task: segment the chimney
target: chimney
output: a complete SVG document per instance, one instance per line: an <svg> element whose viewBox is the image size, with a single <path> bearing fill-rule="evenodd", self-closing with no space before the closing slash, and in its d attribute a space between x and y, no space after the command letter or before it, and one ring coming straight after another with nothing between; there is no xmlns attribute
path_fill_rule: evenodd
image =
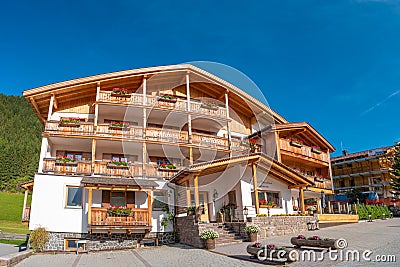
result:
<svg viewBox="0 0 400 267"><path fill-rule="evenodd" d="M343 156L348 156L349 154L348 150L343 150L342 153Z"/></svg>

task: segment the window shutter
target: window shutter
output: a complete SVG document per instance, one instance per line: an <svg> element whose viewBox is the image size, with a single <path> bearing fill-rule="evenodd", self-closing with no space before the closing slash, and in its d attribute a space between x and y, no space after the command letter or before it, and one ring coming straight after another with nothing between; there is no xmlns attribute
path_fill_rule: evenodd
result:
<svg viewBox="0 0 400 267"><path fill-rule="evenodd" d="M103 190L102 193L102 206L104 207L108 207L110 204L110 191L108 190Z"/></svg>

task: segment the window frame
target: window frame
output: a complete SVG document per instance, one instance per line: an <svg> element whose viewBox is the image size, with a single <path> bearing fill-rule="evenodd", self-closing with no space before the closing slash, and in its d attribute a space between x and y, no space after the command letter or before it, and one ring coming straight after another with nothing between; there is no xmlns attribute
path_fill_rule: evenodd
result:
<svg viewBox="0 0 400 267"><path fill-rule="evenodd" d="M73 209L82 209L83 207L84 195L84 191L82 186L66 185L65 198L65 203L64 207L66 208ZM72 190L73 188L82 190L81 191L81 198L80 205L74 206L72 206L68 205L68 201L69 191L70 187Z"/></svg>
<svg viewBox="0 0 400 267"><path fill-rule="evenodd" d="M79 250L85 251L86 249L86 244L84 243L78 244L78 248L76 247L69 247L68 244L69 241L78 241L83 239L75 238L65 238L64 241L64 251L77 251L75 250L81 251ZM79 246L79 245L81 245L80 249Z"/></svg>
<svg viewBox="0 0 400 267"><path fill-rule="evenodd" d="M264 195L264 199L269 200L267 201L271 201L268 199L268 193L271 194L278 194L277 200L278 198L278 203L276 203L276 199L274 198L273 198L275 202L276 206L275 208L282 208L281 192L279 191L260 190L259 189L258 194L263 193ZM253 195L255 194L253 191ZM260 201L260 198L259 199Z"/></svg>

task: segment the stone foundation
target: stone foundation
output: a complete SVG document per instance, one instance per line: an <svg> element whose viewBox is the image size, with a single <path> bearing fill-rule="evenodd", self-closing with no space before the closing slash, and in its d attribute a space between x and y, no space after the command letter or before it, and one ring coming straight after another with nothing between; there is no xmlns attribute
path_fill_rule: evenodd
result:
<svg viewBox="0 0 400 267"><path fill-rule="evenodd" d="M141 234L135 233L130 234L122 233L117 233L109 235L108 233L94 233L90 234L82 233L61 233L49 232L49 240L46 244L44 250L47 251L65 251L65 239L83 239L87 240L86 247L87 250L92 251L108 250L123 249L136 248L141 239L149 237L158 237L159 245L175 243L175 232L165 232Z"/></svg>
<svg viewBox="0 0 400 267"><path fill-rule="evenodd" d="M260 226L260 231L258 234L258 239L264 239L268 237L295 234L302 232L307 231L307 223L317 219L312 216L274 216L270 217L260 217L252 218L252 222L234 222L232 223L228 222L224 224L229 227L230 227L244 239L249 238L245 230L246 225L254 224ZM179 242L185 244L200 248L204 248L204 241L200 239L200 233L208 229L215 227L214 224L197 224L193 216L177 217L176 220L176 224L179 238Z"/></svg>

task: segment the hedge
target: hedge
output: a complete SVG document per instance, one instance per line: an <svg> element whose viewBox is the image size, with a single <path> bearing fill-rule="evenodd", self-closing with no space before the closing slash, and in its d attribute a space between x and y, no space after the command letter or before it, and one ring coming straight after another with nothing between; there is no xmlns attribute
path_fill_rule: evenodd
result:
<svg viewBox="0 0 400 267"><path fill-rule="evenodd" d="M390 215L390 211L388 207L387 206L369 205L357 205L357 211L360 220L368 220L369 218L369 216L367 215L371 214L371 219L382 219L384 213L386 218L388 218Z"/></svg>

